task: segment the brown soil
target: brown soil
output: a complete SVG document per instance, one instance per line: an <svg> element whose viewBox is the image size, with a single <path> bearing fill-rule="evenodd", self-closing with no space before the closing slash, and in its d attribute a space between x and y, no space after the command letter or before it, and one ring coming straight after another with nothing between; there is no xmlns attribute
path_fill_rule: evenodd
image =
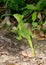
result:
<svg viewBox="0 0 46 65"><path fill-rule="evenodd" d="M31 49L30 47L29 49L28 43L27 45L28 41L27 43L25 39L24 39L21 41L16 40L15 38L15 34L9 33L6 34L8 35L4 34L1 30L0 32L0 65L46 65L46 40L41 40L41 41L34 39L33 40L34 47L36 55L36 57L32 57L31 52L32 54Z"/></svg>

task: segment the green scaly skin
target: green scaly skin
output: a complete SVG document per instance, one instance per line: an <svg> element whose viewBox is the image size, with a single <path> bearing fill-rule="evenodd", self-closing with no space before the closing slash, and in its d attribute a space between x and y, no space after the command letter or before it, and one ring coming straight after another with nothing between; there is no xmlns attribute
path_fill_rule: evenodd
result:
<svg viewBox="0 0 46 65"><path fill-rule="evenodd" d="M19 37L16 38L19 40L23 39L22 38L22 37L26 38L29 43L29 45L32 50L33 57L34 55L35 57L35 52L33 46L32 41L30 37L30 35L28 31L24 25L22 18L19 20L19 18L17 16L21 17L23 15L16 14L13 16L17 19L18 23L18 33Z"/></svg>

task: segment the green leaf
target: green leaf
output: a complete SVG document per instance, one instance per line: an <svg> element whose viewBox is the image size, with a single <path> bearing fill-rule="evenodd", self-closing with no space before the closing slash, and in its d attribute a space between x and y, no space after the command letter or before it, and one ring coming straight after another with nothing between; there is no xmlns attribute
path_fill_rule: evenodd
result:
<svg viewBox="0 0 46 65"><path fill-rule="evenodd" d="M18 4L15 5L15 3L11 3L10 5L9 3L10 8L14 10L18 11Z"/></svg>
<svg viewBox="0 0 46 65"><path fill-rule="evenodd" d="M0 0L0 3L4 1L2 0Z"/></svg>
<svg viewBox="0 0 46 65"><path fill-rule="evenodd" d="M32 16L32 20L35 21L37 17L37 12L33 12Z"/></svg>
<svg viewBox="0 0 46 65"><path fill-rule="evenodd" d="M17 11L22 8L25 4L25 1L23 0L0 0L1 3L3 1L5 3L5 7L7 4L7 7L13 9L11 10L16 10Z"/></svg>
<svg viewBox="0 0 46 65"><path fill-rule="evenodd" d="M24 10L22 14L23 15L25 16L26 15L31 12L29 11L31 10Z"/></svg>
<svg viewBox="0 0 46 65"><path fill-rule="evenodd" d="M32 22L32 26L35 27L39 24L36 22Z"/></svg>
<svg viewBox="0 0 46 65"><path fill-rule="evenodd" d="M36 7L32 4L30 4L25 7L26 8L31 10L35 10Z"/></svg>
<svg viewBox="0 0 46 65"><path fill-rule="evenodd" d="M46 8L46 0L39 0L39 1L36 6L36 10L43 10L41 9Z"/></svg>

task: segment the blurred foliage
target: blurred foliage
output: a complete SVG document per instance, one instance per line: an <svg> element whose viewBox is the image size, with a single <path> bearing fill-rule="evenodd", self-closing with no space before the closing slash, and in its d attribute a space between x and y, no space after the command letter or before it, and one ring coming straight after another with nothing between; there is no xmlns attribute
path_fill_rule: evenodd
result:
<svg viewBox="0 0 46 65"><path fill-rule="evenodd" d="M25 5L25 3L24 1L26 0L19 0L21 1L17 0L0 0L0 3L4 2L3 3L6 5L3 7L8 7L14 10L16 10L21 9L19 8Z"/></svg>
<svg viewBox="0 0 46 65"><path fill-rule="evenodd" d="M12 11L15 15L16 13L16 12L22 15L24 15L23 21L24 19L24 21L32 24L33 28L38 26L39 24L42 28L43 23L45 23L46 19L46 0L0 0L0 3L5 4L0 8L4 7L5 8L9 8L11 11L10 15L11 13L12 15ZM39 14L40 11L40 16Z"/></svg>

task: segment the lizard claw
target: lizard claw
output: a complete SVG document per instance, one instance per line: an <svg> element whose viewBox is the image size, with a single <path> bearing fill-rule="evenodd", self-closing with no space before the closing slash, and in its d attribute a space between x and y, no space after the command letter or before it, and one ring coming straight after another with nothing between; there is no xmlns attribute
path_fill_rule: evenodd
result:
<svg viewBox="0 0 46 65"><path fill-rule="evenodd" d="M16 37L17 40L21 40L23 38L21 37Z"/></svg>

